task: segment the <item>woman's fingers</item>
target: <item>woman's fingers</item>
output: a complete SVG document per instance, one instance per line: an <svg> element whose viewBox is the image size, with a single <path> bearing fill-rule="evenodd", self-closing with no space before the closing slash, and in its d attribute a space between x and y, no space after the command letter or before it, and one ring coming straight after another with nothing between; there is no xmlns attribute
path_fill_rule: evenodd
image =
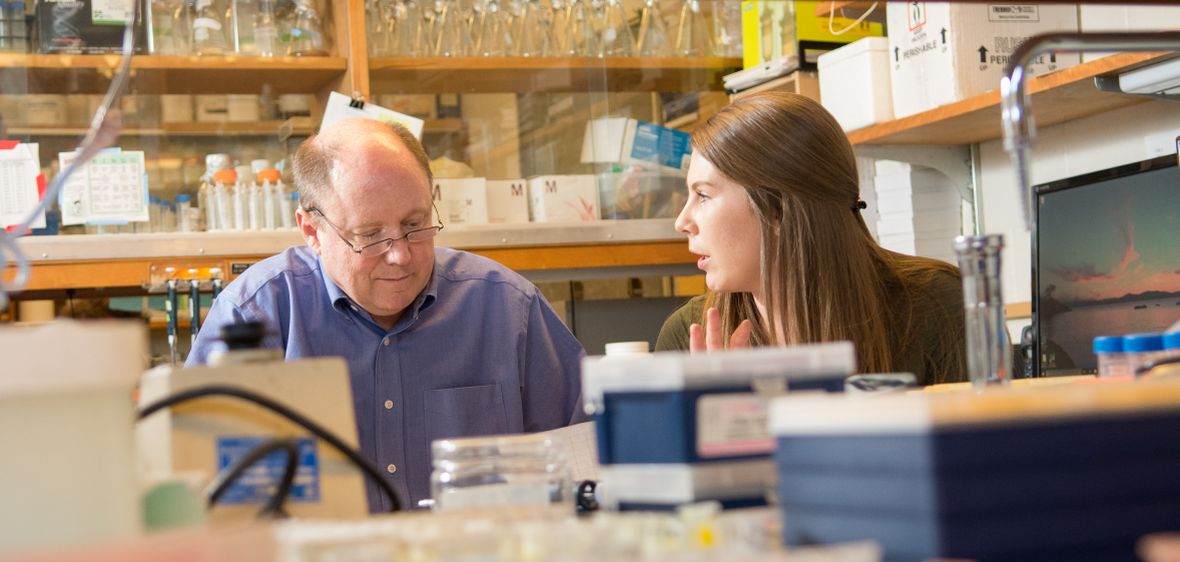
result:
<svg viewBox="0 0 1180 562"><path fill-rule="evenodd" d="M719 311L714 307L710 307L706 313L705 338L707 351L719 351L724 349L724 335L722 332L722 324Z"/></svg>
<svg viewBox="0 0 1180 562"><path fill-rule="evenodd" d="M704 332L701 325L698 323L693 323L690 325L689 340L690 345L689 349L691 353L701 352L706 351Z"/></svg>
<svg viewBox="0 0 1180 562"><path fill-rule="evenodd" d="M752 325L751 320L747 319L742 321L732 334L730 339L729 348L733 349L748 348L750 344L750 338L752 330Z"/></svg>
<svg viewBox="0 0 1180 562"><path fill-rule="evenodd" d="M689 350L693 353L705 351L721 351L726 349L725 340L719 311L712 307L707 310L704 325L697 323L691 323L689 330ZM750 338L752 330L752 323L748 319L741 322L730 337L728 348L733 349L748 348L750 344Z"/></svg>

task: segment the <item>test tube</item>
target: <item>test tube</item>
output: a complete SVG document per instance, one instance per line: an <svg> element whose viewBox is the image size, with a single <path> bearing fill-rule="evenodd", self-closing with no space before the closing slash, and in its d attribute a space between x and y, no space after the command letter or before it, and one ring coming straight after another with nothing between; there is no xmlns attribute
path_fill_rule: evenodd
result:
<svg viewBox="0 0 1180 562"><path fill-rule="evenodd" d="M165 308L167 325L167 338L170 350L170 362L173 366L179 363L179 356L177 346L178 325L177 318L177 310L179 305L177 289L178 280L174 277L175 269L170 267L165 269L165 272L168 277L165 282L166 290Z"/></svg>
<svg viewBox="0 0 1180 562"><path fill-rule="evenodd" d="M981 235L977 236L960 236L955 239L954 246L958 258L963 288L966 325L967 354L969 378L977 390L990 385L1006 385L1010 379L1011 352L1004 315L1001 287L1001 252L1004 246L1002 235Z"/></svg>
<svg viewBox="0 0 1180 562"><path fill-rule="evenodd" d="M190 277L189 286L190 291L189 298L189 309L191 321L190 326L190 350L194 346L200 326L200 313L201 307L200 284L199 280L196 276L199 270L190 268L188 271Z"/></svg>

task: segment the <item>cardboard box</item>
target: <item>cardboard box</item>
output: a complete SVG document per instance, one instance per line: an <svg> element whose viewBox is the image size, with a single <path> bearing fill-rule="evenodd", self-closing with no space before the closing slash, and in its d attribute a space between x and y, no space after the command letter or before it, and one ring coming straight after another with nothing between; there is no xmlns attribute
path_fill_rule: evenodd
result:
<svg viewBox="0 0 1180 562"><path fill-rule="evenodd" d="M636 165L651 169L658 169L683 174L687 169L691 153L690 134L629 118L602 118L588 121L584 136L581 158L582 163L616 163Z"/></svg>
<svg viewBox="0 0 1180 562"><path fill-rule="evenodd" d="M461 179L435 179L432 194L433 198L444 223L448 225L453 224L485 224L489 222L486 178L463 178Z"/></svg>
<svg viewBox="0 0 1180 562"><path fill-rule="evenodd" d="M487 199L488 223L529 223L529 207L528 182L523 179L511 179L509 180L490 180L486 181L487 189Z"/></svg>
<svg viewBox="0 0 1180 562"><path fill-rule="evenodd" d="M820 56L818 66L822 105L830 111L846 132L893 119L893 105L891 95L888 39L881 37L868 37Z"/></svg>
<svg viewBox="0 0 1180 562"><path fill-rule="evenodd" d="M792 55L800 56L800 67L813 69L821 54L865 37L884 36L885 29L880 23L866 21L856 24L855 19L842 17L837 12L831 20L831 28L837 30L848 30L838 35L830 32L828 16L816 16L818 1L744 0L741 7L742 21L743 68L752 68L769 61Z"/></svg>
<svg viewBox="0 0 1180 562"><path fill-rule="evenodd" d="M1052 31L1076 31L1078 27L1077 6L1069 4L989 4L932 2L923 1L887 4L894 117L901 118L998 88L1001 77L1012 52L1030 36ZM1076 53L1039 56L1028 68L1031 75L1040 75L1077 64L1080 59Z"/></svg>
<svg viewBox="0 0 1180 562"><path fill-rule="evenodd" d="M589 221L600 220L600 210L595 175L548 175L529 178L530 208L530 217L533 222Z"/></svg>
<svg viewBox="0 0 1180 562"><path fill-rule="evenodd" d="M1145 31L1180 30L1180 6L1162 6L1097 4L1079 3L1080 30L1084 32ZM1082 62L1088 62L1113 53L1088 53L1082 53Z"/></svg>
<svg viewBox="0 0 1180 562"><path fill-rule="evenodd" d="M228 96L225 94L194 95L196 122L227 122L229 113Z"/></svg>
<svg viewBox="0 0 1180 562"><path fill-rule="evenodd" d="M121 51L126 22L131 21L135 0L110 0L96 3L92 0L38 0L35 11L37 24L38 50L43 53L115 53ZM136 24L135 53L143 52L144 36L142 24Z"/></svg>

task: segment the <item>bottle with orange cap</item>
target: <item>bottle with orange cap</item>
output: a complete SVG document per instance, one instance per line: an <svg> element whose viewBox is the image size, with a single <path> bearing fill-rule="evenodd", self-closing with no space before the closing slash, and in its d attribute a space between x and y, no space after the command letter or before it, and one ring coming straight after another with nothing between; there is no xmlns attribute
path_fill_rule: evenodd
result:
<svg viewBox="0 0 1180 562"><path fill-rule="evenodd" d="M216 210L216 226L212 230L228 230L232 228L233 207L232 188L237 182L237 172L231 168L217 171L214 175L214 184L213 191Z"/></svg>
<svg viewBox="0 0 1180 562"><path fill-rule="evenodd" d="M280 204L280 199L283 195L281 175L277 169L267 168L258 172L258 181L261 198L263 202L262 227L267 230L275 230L280 222L279 212Z"/></svg>

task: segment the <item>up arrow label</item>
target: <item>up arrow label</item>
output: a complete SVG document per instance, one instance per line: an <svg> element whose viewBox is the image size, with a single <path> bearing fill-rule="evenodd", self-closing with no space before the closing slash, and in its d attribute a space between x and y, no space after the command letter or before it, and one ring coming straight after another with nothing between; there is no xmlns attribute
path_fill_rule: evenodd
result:
<svg viewBox="0 0 1180 562"><path fill-rule="evenodd" d="M941 36L941 41L943 45L945 45L947 41L946 37L947 35L947 30L946 28L942 28L940 32Z"/></svg>
<svg viewBox="0 0 1180 562"><path fill-rule="evenodd" d="M899 51L900 51L899 47L895 47L894 51L895 55L895 62L899 62Z"/></svg>
<svg viewBox="0 0 1180 562"><path fill-rule="evenodd" d="M980 55L980 63L984 65L987 61L987 57L988 49L984 46L981 45L978 51Z"/></svg>

